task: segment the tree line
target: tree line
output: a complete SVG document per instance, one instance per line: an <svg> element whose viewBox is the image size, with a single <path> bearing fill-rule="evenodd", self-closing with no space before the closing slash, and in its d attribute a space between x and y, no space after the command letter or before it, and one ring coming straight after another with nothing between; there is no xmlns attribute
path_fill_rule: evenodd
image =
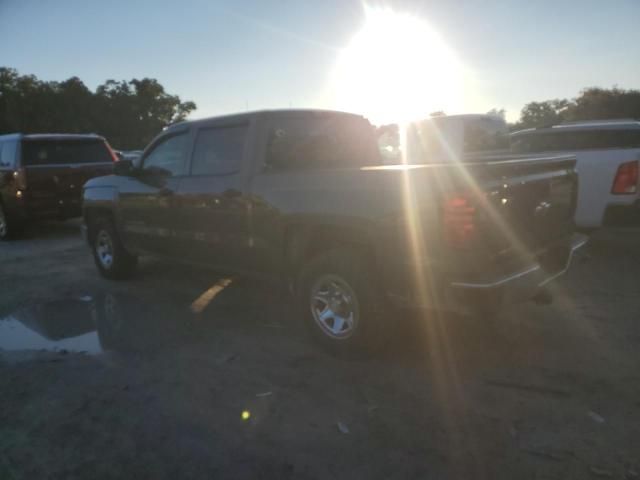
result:
<svg viewBox="0 0 640 480"><path fill-rule="evenodd" d="M640 119L640 90L626 89L615 87L609 89L596 87L583 89L578 96L572 99L553 99L544 101L527 103L521 110L520 120L511 126L513 130L536 127L549 126L565 122L591 120L620 119Z"/></svg>
<svg viewBox="0 0 640 480"><path fill-rule="evenodd" d="M197 108L193 101L183 101L176 95L170 95L156 79L146 78L127 81L108 80L92 91L76 76L61 82L40 80L35 75L21 75L14 69L0 66L0 134L16 132L27 133L81 133L92 132L105 136L114 147L120 149L141 149L163 128L184 118ZM519 121L509 126L512 130L558 124L569 121L627 118L640 119L640 90L628 90L615 87L609 89L593 87L582 90L574 99L554 99L527 103L522 109ZM490 113L504 116L504 110L493 109Z"/></svg>
<svg viewBox="0 0 640 480"><path fill-rule="evenodd" d="M188 114L197 108L193 101L183 101L176 95L170 95L156 79L146 78L127 81L108 80L92 91L77 76L61 82L40 80L35 75L21 75L14 69L0 66L0 133L96 133L104 136L115 149L141 149L166 126L185 119Z"/></svg>

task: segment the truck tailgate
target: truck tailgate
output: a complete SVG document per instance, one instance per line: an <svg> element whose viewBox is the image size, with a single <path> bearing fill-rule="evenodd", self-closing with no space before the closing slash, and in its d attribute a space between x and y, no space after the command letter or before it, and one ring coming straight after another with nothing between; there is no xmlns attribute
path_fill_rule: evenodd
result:
<svg viewBox="0 0 640 480"><path fill-rule="evenodd" d="M529 298L544 284L567 270L573 251L585 242L574 233L574 217L578 184L574 156L556 157L500 158L480 163L402 165L364 168L372 174L369 189L376 188L376 195L368 197L384 212L376 227L387 234L381 237L378 249L385 286L394 298L437 308L449 308L479 301L474 295L467 295L470 290L498 298Z"/></svg>
<svg viewBox="0 0 640 480"><path fill-rule="evenodd" d="M573 215L575 211L577 192L577 175L574 169L575 161L573 157L558 157L495 162L484 164L481 168L486 171L478 175L483 192L485 202L480 202L481 209L479 213L478 226L481 232L480 238L491 251L500 253L507 249L523 248L534 252L559 239L568 236L574 229Z"/></svg>
<svg viewBox="0 0 640 480"><path fill-rule="evenodd" d="M452 178L453 171L446 174L453 189L441 191L446 201L447 195L457 195L466 191L473 209L473 235L469 242L461 248L456 245L444 245L455 271L470 272L472 276L482 278L516 272L529 265L537 263L550 272L561 269L566 261L569 245L567 240L575 230L574 221L578 184L578 178L575 168L575 158L571 156L556 157L515 158L478 164L468 164L455 167L463 169Z"/></svg>

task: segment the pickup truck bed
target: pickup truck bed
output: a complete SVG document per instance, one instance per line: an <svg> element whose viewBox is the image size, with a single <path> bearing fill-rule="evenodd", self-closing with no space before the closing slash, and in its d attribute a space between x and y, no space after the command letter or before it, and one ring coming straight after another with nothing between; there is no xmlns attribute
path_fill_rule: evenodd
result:
<svg viewBox="0 0 640 480"><path fill-rule="evenodd" d="M535 296L540 285L567 269L573 251L584 243L584 237L574 233L572 216L575 208L576 180L572 156L529 158L504 158L499 161L477 164L449 164L374 166L357 169L309 173L293 173L253 178L252 193L262 200L252 213L257 230L269 226L283 232L292 221L300 231L314 231L314 225L331 225L357 236L353 231L362 231L375 253L378 275L391 297L398 303L461 310L468 306L463 292L468 290L491 291L493 295L513 300ZM518 292L505 293L518 278ZM279 244L283 238L273 237L266 240ZM447 210L447 205L466 202ZM427 282L429 295L422 292Z"/></svg>

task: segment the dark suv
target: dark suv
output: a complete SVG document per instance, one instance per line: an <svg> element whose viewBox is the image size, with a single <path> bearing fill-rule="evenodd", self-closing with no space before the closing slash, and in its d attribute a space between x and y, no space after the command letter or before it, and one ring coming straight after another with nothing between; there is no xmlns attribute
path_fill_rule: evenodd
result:
<svg viewBox="0 0 640 480"><path fill-rule="evenodd" d="M40 134L34 135L13 134L0 136L0 239L5 239L18 231L28 221L34 219L65 219L81 216L81 194L83 185L88 179L111 173L116 158L105 139L97 135Z"/></svg>

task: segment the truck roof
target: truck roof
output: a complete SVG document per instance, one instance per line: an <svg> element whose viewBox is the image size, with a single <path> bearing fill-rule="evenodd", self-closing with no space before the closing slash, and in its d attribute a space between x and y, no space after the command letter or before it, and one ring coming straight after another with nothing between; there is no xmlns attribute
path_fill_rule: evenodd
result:
<svg viewBox="0 0 640 480"><path fill-rule="evenodd" d="M589 121L571 122L545 127L532 128L520 130L512 133L511 136L515 136L546 133L556 133L567 132L600 130L640 130L640 121L632 119L613 119L611 120L595 120Z"/></svg>
<svg viewBox="0 0 640 480"><path fill-rule="evenodd" d="M366 120L366 118L361 115L353 113L326 109L267 109L265 110L260 110L215 116L198 119L184 121L172 125L167 128L169 130L182 126L187 125L220 121L247 121L252 118L260 116L268 116L272 117L285 116L311 116L338 115L351 117Z"/></svg>
<svg viewBox="0 0 640 480"><path fill-rule="evenodd" d="M55 134L51 133L45 134L27 134L15 133L13 134L0 135L0 140L20 139L33 140L70 140L93 139L98 139L102 140L105 138L96 134Z"/></svg>

